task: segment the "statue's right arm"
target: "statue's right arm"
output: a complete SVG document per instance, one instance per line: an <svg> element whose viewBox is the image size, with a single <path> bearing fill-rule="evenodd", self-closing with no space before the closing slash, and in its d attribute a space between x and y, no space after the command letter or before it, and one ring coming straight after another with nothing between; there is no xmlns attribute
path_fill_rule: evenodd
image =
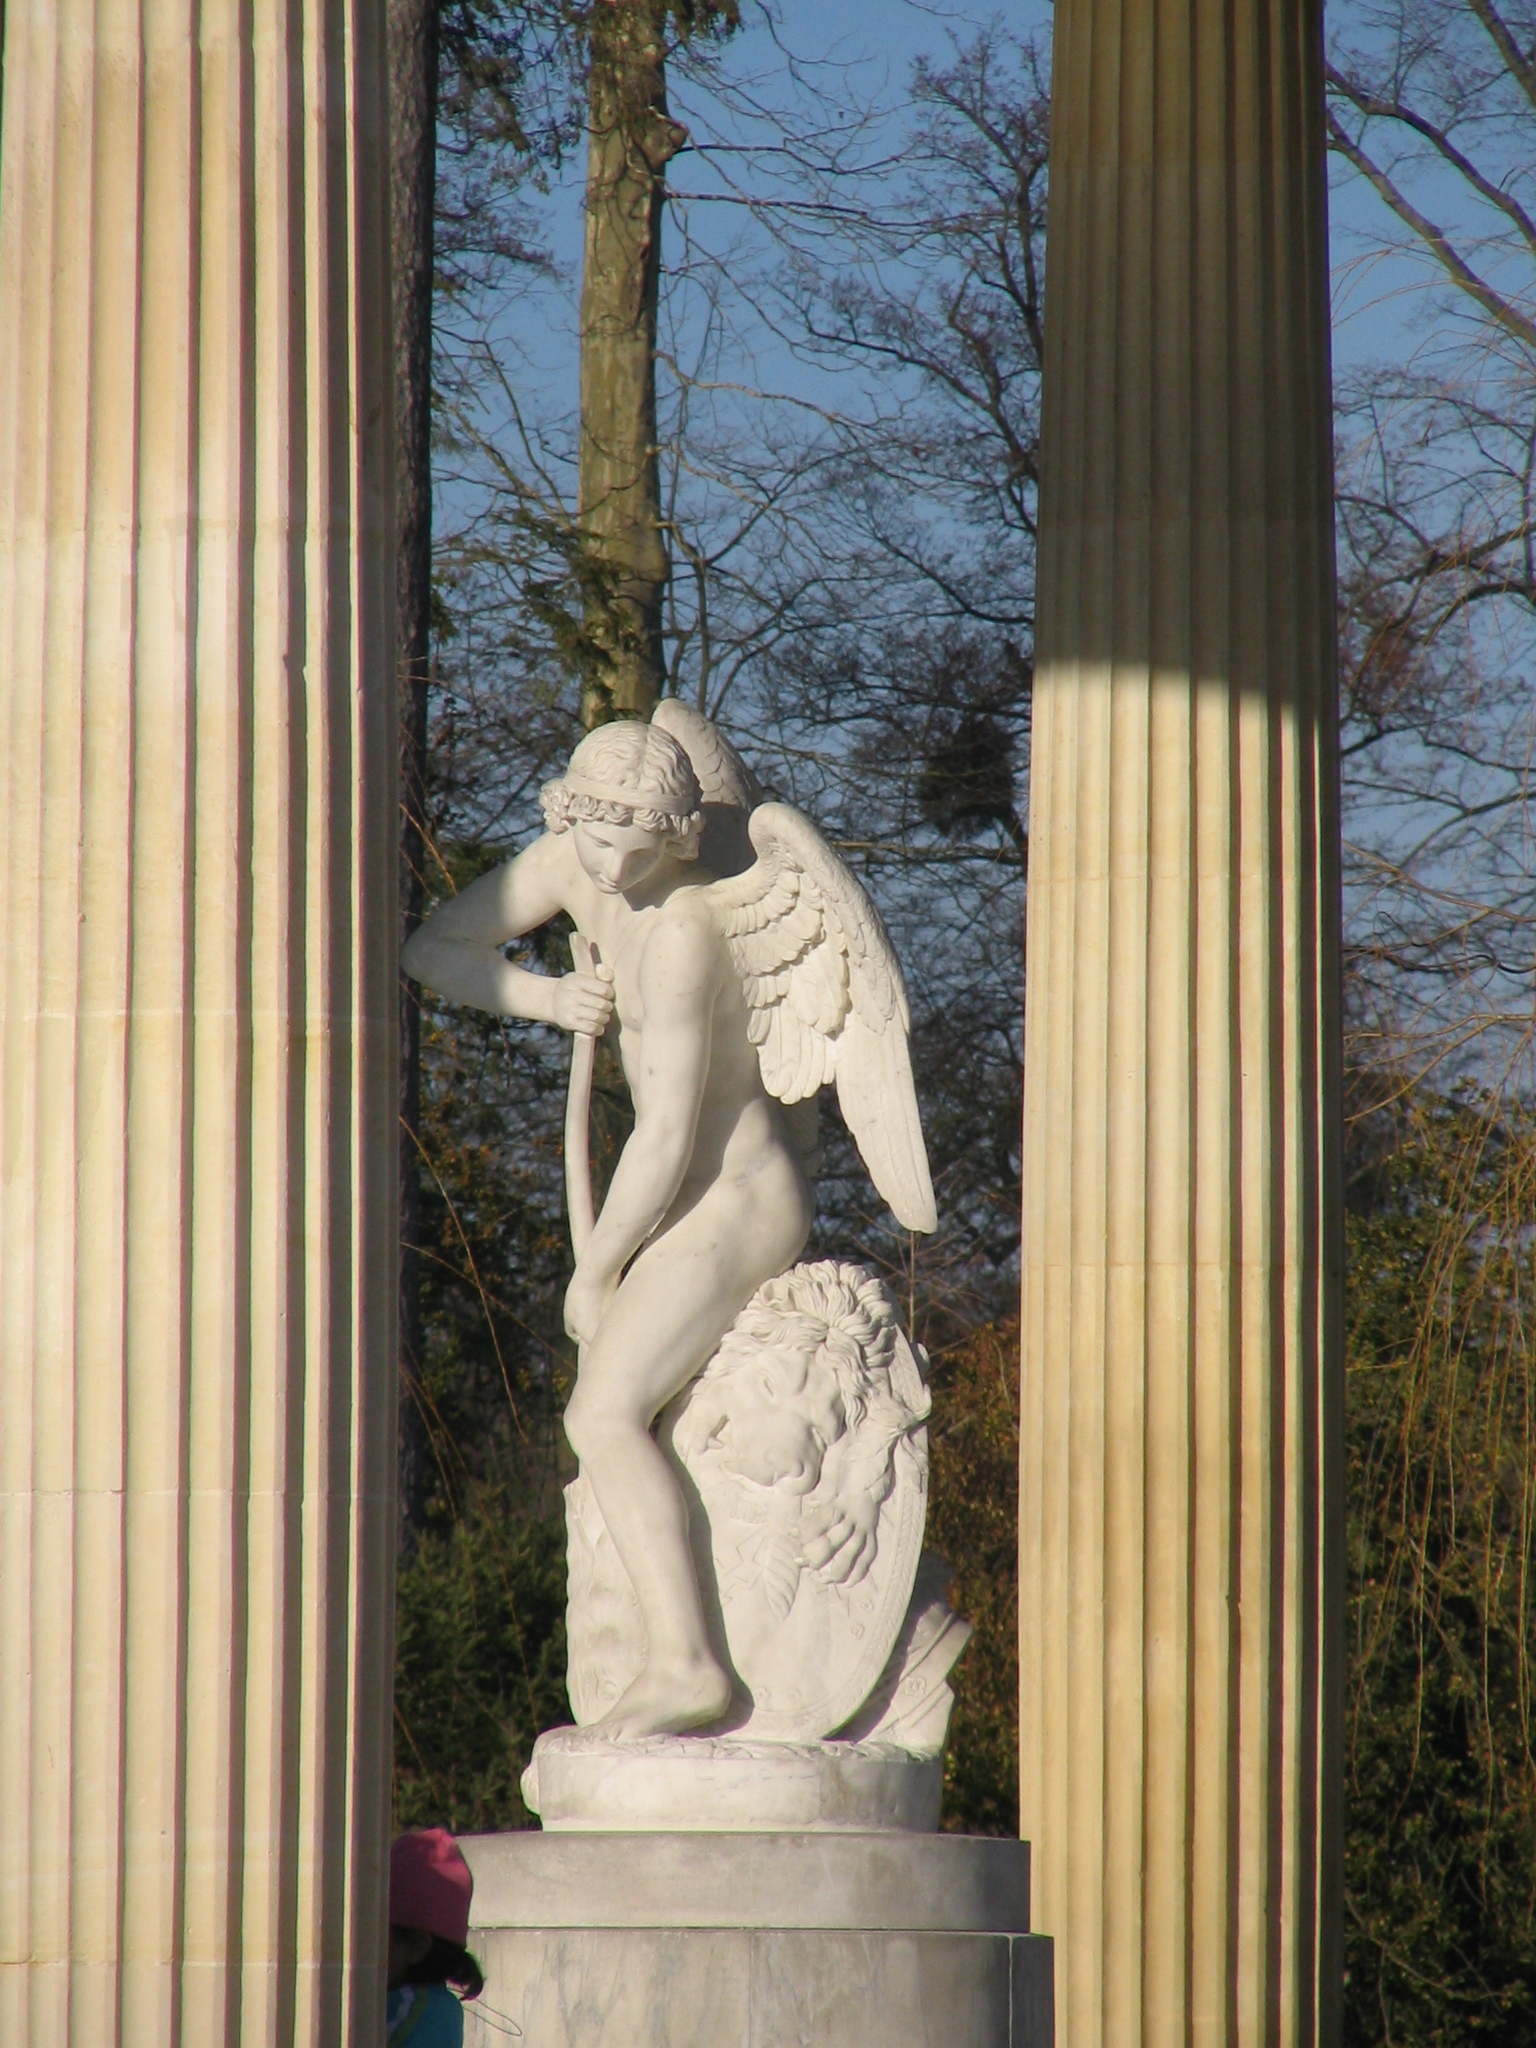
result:
<svg viewBox="0 0 1536 2048"><path fill-rule="evenodd" d="M509 941L533 931L565 907L562 880L568 845L546 834L509 863L486 873L457 895L445 900L407 941L400 960L405 973L451 999L495 1014L558 1024L570 1029L564 1013L571 1005L571 995L561 993L577 976L555 977L530 972L505 960L500 949Z"/></svg>

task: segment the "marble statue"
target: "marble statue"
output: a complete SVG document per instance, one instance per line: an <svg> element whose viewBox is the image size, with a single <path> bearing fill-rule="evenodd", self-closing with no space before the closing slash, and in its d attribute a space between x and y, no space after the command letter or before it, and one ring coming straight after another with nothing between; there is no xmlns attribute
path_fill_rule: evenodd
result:
<svg viewBox="0 0 1536 2048"><path fill-rule="evenodd" d="M811 1227L817 1093L829 1082L877 1188L903 1226L929 1232L937 1219L908 1053L909 1014L900 969L876 910L843 861L802 814L759 800L749 772L716 726L673 699L648 724L616 721L589 734L542 796L548 831L517 857L442 905L407 944L405 969L441 993L499 1014L551 1022L576 1035L565 1149L575 1268L565 1299L566 1328L578 1346L578 1380L564 1420L581 1472L568 1497L571 1538L571 1693L580 1735L591 1745L657 1745L699 1729L743 1745L814 1743L853 1723L876 1695L913 1703L912 1668L940 1745L943 1678L969 1631L918 1577L926 1493L926 1387L885 1287L858 1267L796 1263ZM596 1038L614 1028L636 1116L599 1213L593 1210L585 1124ZM563 911L576 926L574 972L556 979L509 963L501 949ZM882 1708L863 1731L880 1758Z"/></svg>
<svg viewBox="0 0 1536 2048"><path fill-rule="evenodd" d="M664 1409L655 1432L688 1500L696 1576L713 1640L723 1645L738 1689L728 1720L732 1733L792 1741L817 1740L840 1728L871 1694L885 1669L909 1605L921 1548L926 1492L925 1420L930 1405L917 1357L901 1331L889 1291L858 1267L818 1261L764 1283L732 1325L705 1371ZM568 1492L571 1570L569 1685L578 1725L599 1723L645 1662L645 1629L583 1477Z"/></svg>

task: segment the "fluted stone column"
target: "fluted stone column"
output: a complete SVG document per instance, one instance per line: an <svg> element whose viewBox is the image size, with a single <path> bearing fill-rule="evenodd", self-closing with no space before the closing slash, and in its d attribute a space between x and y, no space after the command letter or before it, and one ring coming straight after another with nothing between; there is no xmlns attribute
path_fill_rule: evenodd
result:
<svg viewBox="0 0 1536 2048"><path fill-rule="evenodd" d="M1056 1938L1058 2039L1068 2048L1338 2040L1341 1597L1338 832L1321 10L1317 0L1057 0L1029 893L1021 1512L1022 1828L1034 1845L1035 1926Z"/></svg>
<svg viewBox="0 0 1536 2048"><path fill-rule="evenodd" d="M7 0L0 130L0 1668L0 2039L39 2048L376 2044L382 2037L379 1971L389 1729L394 1347L395 833L387 199L382 0Z"/></svg>

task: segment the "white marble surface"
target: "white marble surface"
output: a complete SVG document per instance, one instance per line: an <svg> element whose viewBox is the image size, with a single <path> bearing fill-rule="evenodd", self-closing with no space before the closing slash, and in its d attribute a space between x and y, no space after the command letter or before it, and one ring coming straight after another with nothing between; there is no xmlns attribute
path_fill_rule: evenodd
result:
<svg viewBox="0 0 1536 2048"><path fill-rule="evenodd" d="M801 1833L574 1833L548 1834L532 1831L461 1837L461 1847L474 1876L474 1922L477 1927L839 1928L1020 1934L1030 1932L1030 1845L1012 1838Z"/></svg>
<svg viewBox="0 0 1536 2048"><path fill-rule="evenodd" d="M733 1702L723 1726L752 1736L797 1743L829 1736L857 1712L880 1684L907 1619L919 1563L926 1507L928 1395L918 1354L902 1332L889 1288L862 1268L825 1261L798 1266L760 1288L701 1375L664 1412L655 1431L688 1504L694 1565L712 1645L733 1683ZM578 1726L603 1721L645 1664L644 1614L584 1473L566 1491L570 1570L568 1609L569 1691Z"/></svg>
<svg viewBox="0 0 1536 2048"><path fill-rule="evenodd" d="M513 2026L537 2048L936 2048L1052 2048L1052 1947L1027 1931L1029 1847L1017 1841L946 1837L776 1835L523 1835L471 1837L462 1844L476 1878L471 1946L488 1971L485 1996L467 2009L466 2048L499 2048Z"/></svg>
<svg viewBox="0 0 1536 2048"><path fill-rule="evenodd" d="M731 1737L664 1736L616 1741L597 1730L559 1729L540 1736L523 1780L523 1798L548 1830L821 1830L931 1832L938 1826L942 1788L942 1755L915 1755L898 1745L876 1741L793 1744Z"/></svg>
<svg viewBox="0 0 1536 2048"><path fill-rule="evenodd" d="M588 1930L542 1934L505 1929L476 1936L477 1952L488 1972L484 1997L466 2008L465 2048L504 2048L514 2027L528 2048L1051 2048L1051 1943L1043 1937L895 1932Z"/></svg>
<svg viewBox="0 0 1536 2048"><path fill-rule="evenodd" d="M935 1554L924 1553L905 1620L882 1677L858 1714L832 1742L788 1745L754 1738L750 1727L724 1736L656 1737L621 1743L597 1728L555 1729L540 1737L523 1780L523 1797L547 1828L755 1828L759 1829L830 1828L929 1830L937 1827L942 1784L942 1750L954 1696L947 1679L972 1630L947 1606L948 1568ZM604 1610L587 1592L586 1626L603 1619ZM580 1537L573 1532L572 1555L580 1557Z"/></svg>

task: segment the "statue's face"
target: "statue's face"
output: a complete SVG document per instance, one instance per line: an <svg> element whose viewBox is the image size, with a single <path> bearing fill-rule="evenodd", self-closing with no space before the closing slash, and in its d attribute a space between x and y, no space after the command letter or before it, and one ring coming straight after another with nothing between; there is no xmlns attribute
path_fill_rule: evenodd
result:
<svg viewBox="0 0 1536 2048"><path fill-rule="evenodd" d="M571 826L578 857L586 873L600 890L609 894L622 894L643 884L660 864L665 852L665 838L634 823L619 825L597 820L576 819Z"/></svg>

